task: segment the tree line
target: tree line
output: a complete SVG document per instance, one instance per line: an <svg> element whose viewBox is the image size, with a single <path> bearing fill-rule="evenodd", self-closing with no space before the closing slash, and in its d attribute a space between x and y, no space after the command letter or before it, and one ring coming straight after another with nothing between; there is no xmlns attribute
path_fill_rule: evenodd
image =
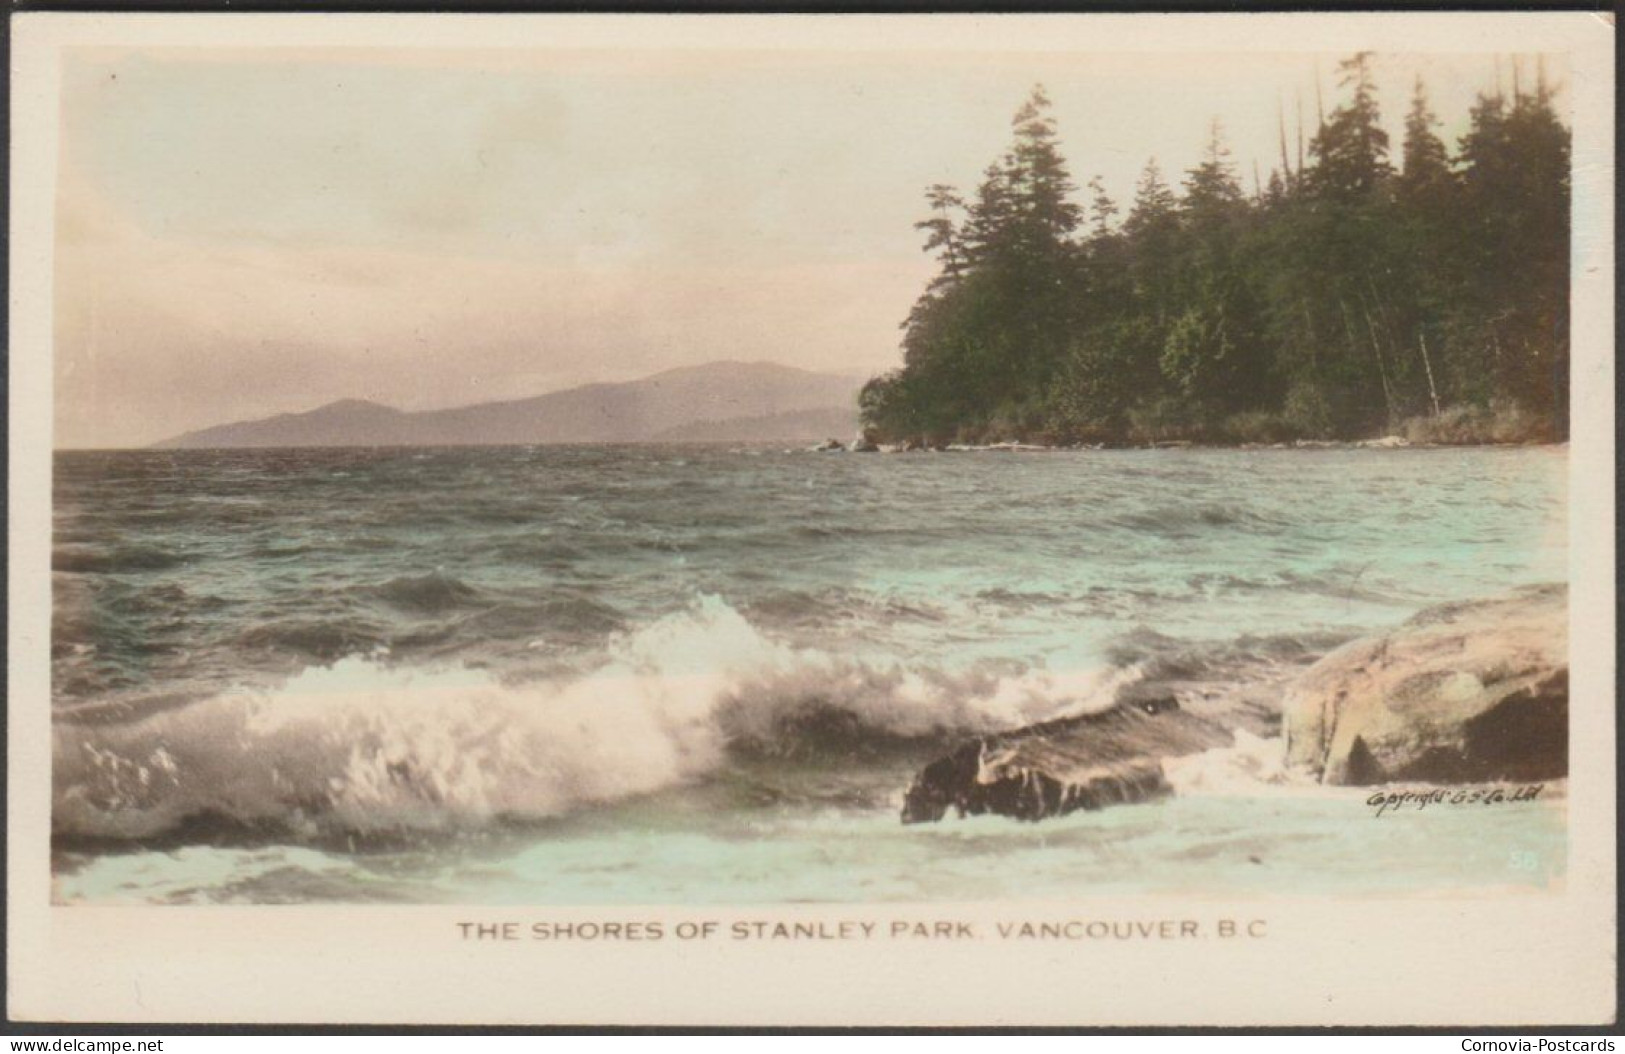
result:
<svg viewBox="0 0 1625 1054"><path fill-rule="evenodd" d="M1556 112L1546 75L1477 97L1466 133L1451 151L1440 137L1425 85L1417 79L1397 153L1382 123L1369 51L1339 63L1340 103L1319 118L1306 150L1301 129L1294 148L1280 119L1280 162L1245 190L1216 120L1200 163L1183 174L1176 189L1154 160L1146 165L1125 216L1095 177L1081 196L1061 151L1046 91L1037 86L1013 119L1013 142L968 197L949 185L930 186L921 231L940 268L903 323L903 367L870 381L859 398L863 422L873 440L927 444L1016 440L1054 443L1247 442L1356 438L1400 432L1425 442L1544 441L1567 437L1570 133Z"/></svg>

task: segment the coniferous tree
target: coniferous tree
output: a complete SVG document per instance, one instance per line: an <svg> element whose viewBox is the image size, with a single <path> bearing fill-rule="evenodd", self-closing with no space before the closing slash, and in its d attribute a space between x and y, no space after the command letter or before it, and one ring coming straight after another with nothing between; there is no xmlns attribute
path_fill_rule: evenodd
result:
<svg viewBox="0 0 1625 1054"><path fill-rule="evenodd" d="M1136 299L1153 324L1159 328L1165 325L1174 308L1174 284L1176 280L1179 234L1178 199L1163 179L1159 166L1154 158L1148 161L1138 180L1134 204L1125 222L1125 230L1131 241L1131 270L1135 283Z"/></svg>
<svg viewBox="0 0 1625 1054"><path fill-rule="evenodd" d="M957 283L963 276L966 266L956 217L964 210L964 203L955 188L946 184L935 184L927 189L927 200L932 214L914 225L916 229L928 233L924 248L928 252L938 253L943 270L932 283L932 288Z"/></svg>
<svg viewBox="0 0 1625 1054"><path fill-rule="evenodd" d="M1203 160L1186 174L1183 203L1184 235L1180 249L1183 265L1183 308L1167 334L1160 361L1163 373L1184 403L1184 413L1201 427L1218 416L1246 409L1265 400L1272 386L1242 246L1252 214L1229 158L1219 122L1213 120Z"/></svg>
<svg viewBox="0 0 1625 1054"><path fill-rule="evenodd" d="M1431 108L1424 81L1419 76L1415 79L1411 107L1406 117L1399 190L1415 199L1428 194L1445 194L1452 188L1453 180L1445 143L1432 131L1439 123Z"/></svg>
<svg viewBox="0 0 1625 1054"><path fill-rule="evenodd" d="M1551 93L1542 76L1533 94L1516 94L1510 105L1499 95L1481 97L1472 111L1470 128L1461 145L1463 195L1462 268L1452 335L1463 351L1459 358L1464 394L1477 402L1503 394L1524 402L1534 414L1562 422L1567 412L1568 245L1570 182L1570 136L1553 111Z"/></svg>
<svg viewBox="0 0 1625 1054"><path fill-rule="evenodd" d="M1091 202L1091 213L1093 221L1092 239L1097 242L1110 236L1114 216L1120 211L1106 191L1101 177L1097 175L1091 179L1088 185L1092 195Z"/></svg>
<svg viewBox="0 0 1625 1054"><path fill-rule="evenodd" d="M1371 68L1372 52L1360 52L1339 64L1339 84L1353 92L1349 102L1335 109L1322 125L1310 145L1312 167L1309 176L1312 189L1321 196L1361 198L1374 192L1392 172L1388 159L1389 137L1383 128Z"/></svg>
<svg viewBox="0 0 1625 1054"><path fill-rule="evenodd" d="M1390 266L1401 273L1412 295L1402 309L1401 329L1407 346L1421 362L1429 412L1437 417L1451 392L1440 386L1447 380L1434 365L1435 353L1444 347L1443 315L1452 297L1452 259L1457 243L1459 183L1451 169L1446 144L1433 132L1438 122L1431 109L1423 80L1416 78L1411 107L1406 117L1402 167L1396 188L1399 249Z"/></svg>

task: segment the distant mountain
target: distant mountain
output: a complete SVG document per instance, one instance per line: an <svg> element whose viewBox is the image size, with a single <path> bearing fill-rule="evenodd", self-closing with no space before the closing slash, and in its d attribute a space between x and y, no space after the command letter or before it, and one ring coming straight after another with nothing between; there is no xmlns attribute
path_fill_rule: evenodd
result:
<svg viewBox="0 0 1625 1054"><path fill-rule="evenodd" d="M223 425L187 433L153 445L162 448L337 446L387 445L403 442L410 433L410 414L380 404L347 398L304 413L284 414L255 421Z"/></svg>
<svg viewBox="0 0 1625 1054"><path fill-rule="evenodd" d="M180 435L153 445L159 448L469 445L728 440L797 441L835 436L846 440L856 426L856 396L863 380L766 363L717 362L701 366L674 369L633 382L589 385L522 400L485 403L440 411L408 412L366 401L346 399L306 412L215 426Z"/></svg>

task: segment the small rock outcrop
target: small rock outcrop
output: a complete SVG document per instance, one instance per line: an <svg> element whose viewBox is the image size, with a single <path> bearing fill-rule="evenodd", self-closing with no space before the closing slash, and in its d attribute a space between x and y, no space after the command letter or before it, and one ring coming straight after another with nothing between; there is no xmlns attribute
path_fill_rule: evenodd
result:
<svg viewBox="0 0 1625 1054"><path fill-rule="evenodd" d="M1034 821L1079 810L1147 800L1170 792L1161 763L1164 758L1191 754L1233 742L1232 735L1210 721L1185 712L1171 695L1123 699L1105 711L1047 722L965 743L920 771L905 794L903 823L936 822L953 809L960 816L991 813Z"/></svg>
<svg viewBox="0 0 1625 1054"><path fill-rule="evenodd" d="M1309 770L1325 784L1366 785L1395 781L1449 783L1562 778L1568 769L1568 647L1566 586L1547 585L1523 588L1502 597L1443 605L1425 610L1391 633L1352 642L1324 657L1290 685L1283 705L1289 764Z"/></svg>

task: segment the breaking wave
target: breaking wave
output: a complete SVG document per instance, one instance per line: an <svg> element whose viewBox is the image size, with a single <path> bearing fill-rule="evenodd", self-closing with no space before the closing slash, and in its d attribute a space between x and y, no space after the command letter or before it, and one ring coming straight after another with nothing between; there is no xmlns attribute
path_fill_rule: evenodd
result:
<svg viewBox="0 0 1625 1054"><path fill-rule="evenodd" d="M1299 792L1306 788L1321 789L1319 782L1306 773L1295 771L1287 766L1285 744L1279 737L1258 736L1241 727L1233 731L1235 741L1231 746L1215 748L1194 754L1163 759L1162 768L1169 785L1178 795L1233 796L1255 797L1266 787L1290 787Z"/></svg>
<svg viewBox="0 0 1625 1054"><path fill-rule="evenodd" d="M507 685L478 670L428 671L388 667L357 656L302 673L274 692L231 692L122 723L82 723L60 718L54 730L54 825L58 836L104 839L149 839L203 820L288 838L462 829L498 822L542 819L700 779L737 757L851 757L879 747L935 744L949 737L1003 729L1109 705L1117 689L1139 674L1120 668L1061 674L973 669L955 674L884 667L770 641L726 602L707 596L691 609L618 636L597 672L572 680Z"/></svg>

